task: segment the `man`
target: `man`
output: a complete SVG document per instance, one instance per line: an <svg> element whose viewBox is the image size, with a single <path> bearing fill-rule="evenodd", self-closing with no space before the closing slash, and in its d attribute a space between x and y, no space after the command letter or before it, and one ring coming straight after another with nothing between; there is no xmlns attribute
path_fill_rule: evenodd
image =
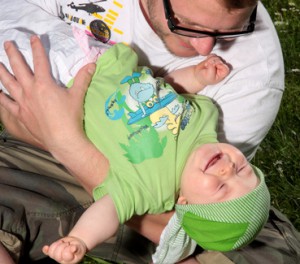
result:
<svg viewBox="0 0 300 264"><path fill-rule="evenodd" d="M269 16L259 1L257 9L257 1L193 1L183 2L178 0L132 1L105 1L97 3L102 10L92 15L89 13L91 6L77 1L58 0L54 1L36 0L27 0L41 7L41 9L34 9L42 18L46 17L45 11L61 18L66 22L76 27L80 27L98 40L110 44L121 42L131 44L138 54L141 65L150 65L157 75L162 76L174 69L197 63L210 53L216 53L232 65L232 74L222 83L218 86L209 86L200 93L212 97L220 109L219 132L219 140L233 144L243 151L249 160L253 157L258 146L267 133L275 118L279 107L284 86L284 74L282 54L275 29ZM38 34L45 34L49 29L65 33L66 29L57 29L58 25L62 26L60 21L54 21L53 17L46 23L38 24L32 25L22 19L12 23L13 27L22 26ZM72 54L75 58L82 55L76 50Z"/></svg>
<svg viewBox="0 0 300 264"><path fill-rule="evenodd" d="M159 76L168 71L191 64L196 64L212 51L232 63L233 72L221 85L206 88L202 93L213 98L220 110L219 140L237 145L250 160L256 149L275 119L283 91L283 65L279 42L271 21L262 5L258 3L256 23L256 2L241 1L239 6L231 6L225 1L179 1L144 0L139 3L135 1L103 2L97 4L106 11L96 12L97 16L107 21L108 15L115 14L115 21L109 28L105 23L90 21L88 25L91 33L97 38L110 44L121 41L131 44L139 54L141 64L150 64ZM47 153L5 136L1 148L1 180L7 193L13 193L18 198L11 201L5 196L1 199L3 219L1 241L12 245L9 251L24 254L24 258L38 259L42 257L40 250L42 245L67 232L91 200L90 196L74 181L65 168L90 192L96 186L99 173L105 173L109 164L98 164L97 153L94 147L84 136L82 129L82 100L93 71L93 65L88 65L79 72L71 89L67 91L59 88L51 78L49 68L40 47L40 42L32 38L35 61L35 76L25 67L19 54L10 42L5 45L16 79L10 76L1 67L0 72L1 81L15 100L0 95L1 119L8 131L17 138L41 147L50 152L56 160L52 159ZM101 248L100 256L115 261L125 261L133 263L145 263L149 260L144 253L145 247L137 250L136 245L142 246L145 240L135 242L136 236L127 236L131 231L122 227L116 239ZM262 249L276 250L272 238L276 237L281 250L278 259L295 259L295 255L273 224L269 224L260 243L267 243ZM138 217L132 220L130 225L152 240L157 241L164 224L154 216L145 216L141 222ZM70 19L80 21L80 16L91 7L74 1L66 1L63 5L57 4L53 7L49 3L51 12L55 11L65 20ZM40 12L42 18L37 27L28 28L38 34L46 33L51 23L55 23L56 29L71 33L62 24L40 10L18 0L18 7L34 12ZM220 257L224 263L230 259L242 263L242 258L254 249L245 248L245 254L233 252L226 255L199 254L200 263L204 263L206 256L211 263L222 263L212 257ZM12 25L25 27L21 15ZM259 259L249 260L256 264L262 255L260 250L254 250ZM78 19L68 13L78 11ZM75 50L72 54L75 58L79 51ZM273 217L270 223L274 223L277 218ZM16 247L21 243L22 251ZM123 229L126 234L122 239Z"/></svg>

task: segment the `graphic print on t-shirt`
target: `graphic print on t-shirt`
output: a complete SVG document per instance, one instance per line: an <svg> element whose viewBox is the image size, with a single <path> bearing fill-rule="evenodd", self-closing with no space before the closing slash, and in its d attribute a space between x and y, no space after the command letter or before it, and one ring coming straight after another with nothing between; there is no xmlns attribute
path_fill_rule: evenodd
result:
<svg viewBox="0 0 300 264"><path fill-rule="evenodd" d="M145 68L140 72L134 72L131 76L127 76L122 79L120 83L121 86L105 101L105 113L108 118L113 121L123 122L124 127L128 130L127 142L120 142L120 146L125 150L127 159L133 163L140 163L147 159L161 157L168 140L173 140L171 144L175 143L177 137L180 129L183 131L188 124L192 113L192 109L188 101L166 86L162 79L153 79L151 69Z"/></svg>
<svg viewBox="0 0 300 264"><path fill-rule="evenodd" d="M112 34L122 35L123 31L115 25L119 16L119 13L123 10L123 5L121 0L117 1L105 0L91 1L75 0L73 1L69 1L64 5L60 7L60 17L65 21L70 24L74 24L85 30L86 33L91 36L104 43L115 44L111 39Z"/></svg>

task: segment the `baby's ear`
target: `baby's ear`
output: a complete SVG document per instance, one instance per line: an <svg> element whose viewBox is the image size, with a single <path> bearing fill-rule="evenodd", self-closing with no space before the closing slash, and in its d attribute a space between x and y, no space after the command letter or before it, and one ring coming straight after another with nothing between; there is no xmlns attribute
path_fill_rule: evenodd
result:
<svg viewBox="0 0 300 264"><path fill-rule="evenodd" d="M188 203L187 199L183 196L180 196L177 201L177 204L184 205Z"/></svg>

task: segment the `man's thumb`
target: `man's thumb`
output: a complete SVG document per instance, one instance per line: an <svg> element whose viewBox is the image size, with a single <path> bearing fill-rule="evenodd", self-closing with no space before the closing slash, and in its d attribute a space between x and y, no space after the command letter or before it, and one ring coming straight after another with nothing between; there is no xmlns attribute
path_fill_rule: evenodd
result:
<svg viewBox="0 0 300 264"><path fill-rule="evenodd" d="M84 96L92 79L93 75L95 72L96 66L94 63L90 63L80 69L76 75L74 79L74 81L72 87L73 92L80 96Z"/></svg>

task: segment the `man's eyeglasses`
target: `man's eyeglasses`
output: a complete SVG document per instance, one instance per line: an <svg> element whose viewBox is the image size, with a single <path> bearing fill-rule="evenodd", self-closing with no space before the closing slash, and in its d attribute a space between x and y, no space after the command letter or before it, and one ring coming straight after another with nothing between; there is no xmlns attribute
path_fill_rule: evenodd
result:
<svg viewBox="0 0 300 264"><path fill-rule="evenodd" d="M168 26L171 31L171 32L188 37L196 38L213 37L217 39L233 38L241 36L252 33L254 31L255 27L256 16L257 10L257 6L256 6L251 15L249 21L249 23L246 29L241 31L217 32L204 31L187 28L176 25L176 23L172 15L173 12L172 12L170 4L170 0L163 0L164 8L165 12L165 16L168 22Z"/></svg>

